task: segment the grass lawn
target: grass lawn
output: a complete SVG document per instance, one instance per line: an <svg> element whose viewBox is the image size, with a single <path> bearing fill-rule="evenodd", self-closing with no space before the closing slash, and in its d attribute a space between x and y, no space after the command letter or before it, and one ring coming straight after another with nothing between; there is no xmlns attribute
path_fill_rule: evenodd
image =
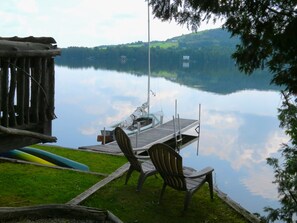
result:
<svg viewBox="0 0 297 223"><path fill-rule="evenodd" d="M158 204L158 198L163 182L160 176L147 178L144 184L141 192L136 192L138 173L134 172L127 185L124 185L126 174L106 185L82 203L81 205L109 210L125 222L185 222L189 223L194 222L247 222L244 218L232 209L216 196L213 202L210 199L207 185L196 192L186 213L182 213L184 197L184 192L179 192L167 187L161 205ZM14 207L35 205L42 204L51 204L66 203L105 177L101 176L67 170L61 170L25 164L21 164L5 162L0 162L0 207ZM70 149L57 148L53 146L42 146L38 145L37 147L88 165L92 171L109 174L128 161L123 157L78 151Z"/></svg>
<svg viewBox="0 0 297 223"><path fill-rule="evenodd" d="M1 193L0 202L0 207L15 207L41 204L60 203L65 203L67 202L90 187L97 182L103 179L104 177L71 171L54 169L48 168L25 164L21 164L5 162L0 162L0 189Z"/></svg>
<svg viewBox="0 0 297 223"><path fill-rule="evenodd" d="M134 172L127 185L124 185L126 175L110 183L106 186L98 191L92 196L82 203L82 205L94 207L104 207L120 218L123 221L129 223L135 222L150 223L163 223L167 222L174 223L187 222L185 223L216 222L226 222L231 223L248 222L236 212L228 206L219 198L215 195L214 200L211 202L208 189L208 185L204 186L196 192L192 199L188 210L184 213L182 212L185 192L180 192L167 187L161 203L162 204L158 204L159 195L163 182L160 176L156 178L153 176L146 179L141 192L136 192L136 189L138 174Z"/></svg>

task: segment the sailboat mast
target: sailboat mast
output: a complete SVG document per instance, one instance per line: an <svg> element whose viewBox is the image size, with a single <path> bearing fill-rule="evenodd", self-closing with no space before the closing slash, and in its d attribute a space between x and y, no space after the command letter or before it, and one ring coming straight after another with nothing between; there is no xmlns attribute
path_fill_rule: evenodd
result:
<svg viewBox="0 0 297 223"><path fill-rule="evenodd" d="M149 0L148 1L148 94L147 98L148 108L148 115L150 112L150 79L151 73L150 58L151 60L150 55L150 15Z"/></svg>

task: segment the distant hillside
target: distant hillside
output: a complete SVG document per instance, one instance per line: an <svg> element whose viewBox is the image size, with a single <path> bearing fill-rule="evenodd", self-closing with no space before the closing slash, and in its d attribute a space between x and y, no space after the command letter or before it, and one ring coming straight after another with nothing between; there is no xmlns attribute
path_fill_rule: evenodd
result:
<svg viewBox="0 0 297 223"><path fill-rule="evenodd" d="M222 29L213 29L180 36L169 39L165 41L153 41L151 44L151 54L152 68L155 69L160 66L179 67L183 62L183 56L189 56L192 66L198 66L210 64L222 65L234 63L230 57L239 39L234 38L230 38L230 34ZM96 66L109 67L116 66L121 63L126 63L132 66L140 66L145 67L147 64L147 42L138 41L138 42L116 45L105 45L92 48L80 47L71 47L62 49L62 56L57 60L57 64L71 66L92 66L95 64Z"/></svg>
<svg viewBox="0 0 297 223"><path fill-rule="evenodd" d="M180 36L176 37L166 40L166 42L178 42L179 47L192 48L202 48L221 47L225 47L229 48L234 49L236 45L239 41L238 38L231 38L229 33L226 31L222 29L213 29L211 30L207 30Z"/></svg>
<svg viewBox="0 0 297 223"><path fill-rule="evenodd" d="M165 49L171 48L196 49L206 48L219 47L234 48L239 41L238 38L231 38L230 33L222 29L219 28L217 29L206 30L198 32L179 36L168 39L165 41L151 41L151 48L158 47ZM127 46L128 47L140 47L147 46L147 42L138 41L138 42L116 45L110 45L98 46L98 48L105 48L121 46L123 47Z"/></svg>

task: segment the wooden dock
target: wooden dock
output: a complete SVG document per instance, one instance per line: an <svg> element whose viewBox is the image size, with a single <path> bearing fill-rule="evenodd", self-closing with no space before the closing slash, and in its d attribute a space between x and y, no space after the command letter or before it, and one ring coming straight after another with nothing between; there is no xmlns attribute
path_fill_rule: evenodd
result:
<svg viewBox="0 0 297 223"><path fill-rule="evenodd" d="M185 136L183 133L186 131L199 125L199 121L197 120L180 118L179 121L176 118L175 125L173 120L169 121L154 128L152 128L131 136L129 136L132 146L136 150L142 150L147 149L154 144L158 143L162 143L166 142L175 138L176 133L180 131L183 136ZM121 154L121 151L116 142L116 141L103 145L83 146L78 148L78 149L95 151L99 152L115 154ZM197 136L189 136L193 139L191 142L195 139L197 139Z"/></svg>

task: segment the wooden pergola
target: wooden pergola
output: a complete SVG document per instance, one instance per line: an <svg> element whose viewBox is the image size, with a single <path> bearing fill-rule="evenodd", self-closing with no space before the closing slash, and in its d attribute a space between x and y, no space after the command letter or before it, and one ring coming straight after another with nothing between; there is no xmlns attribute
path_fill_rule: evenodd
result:
<svg viewBox="0 0 297 223"><path fill-rule="evenodd" d="M52 136L52 121L55 117L54 110L55 77L54 62L54 57L60 55L61 51L57 47L56 42L53 38L45 37L38 38L30 37L23 38L13 37L11 38L0 38L0 153L10 150L42 142L55 142L56 138Z"/></svg>

